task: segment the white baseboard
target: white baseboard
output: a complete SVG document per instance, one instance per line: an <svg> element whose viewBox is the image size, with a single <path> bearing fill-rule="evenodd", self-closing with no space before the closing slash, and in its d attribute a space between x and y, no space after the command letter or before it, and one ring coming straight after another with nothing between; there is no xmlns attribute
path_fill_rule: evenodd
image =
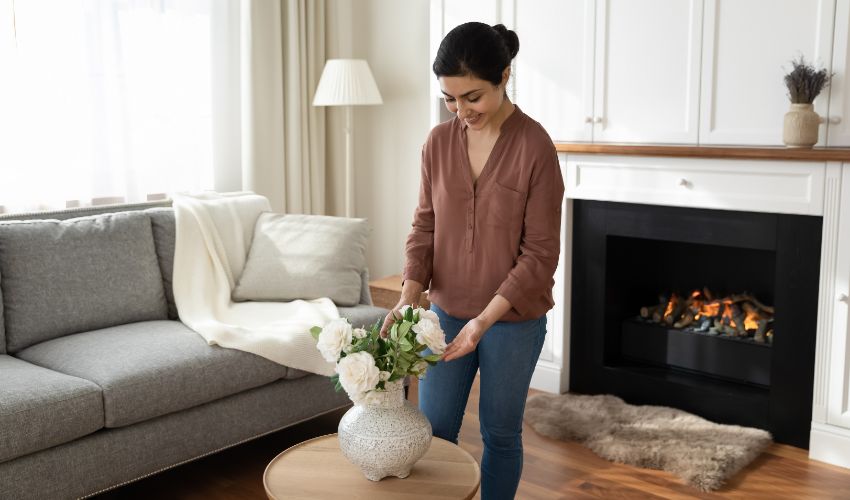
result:
<svg viewBox="0 0 850 500"><path fill-rule="evenodd" d="M812 459L843 467L850 468L850 430L822 423L812 422L810 438L810 443L809 458Z"/></svg>
<svg viewBox="0 0 850 500"><path fill-rule="evenodd" d="M555 394L559 394L567 391L562 375L562 371L560 367L550 365L547 363L539 362L536 367L530 383L531 388Z"/></svg>

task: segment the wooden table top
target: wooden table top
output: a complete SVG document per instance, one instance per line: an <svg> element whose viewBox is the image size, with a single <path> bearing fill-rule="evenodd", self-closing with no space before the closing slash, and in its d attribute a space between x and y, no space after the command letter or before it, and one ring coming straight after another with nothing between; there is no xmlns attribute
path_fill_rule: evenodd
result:
<svg viewBox="0 0 850 500"><path fill-rule="evenodd" d="M375 499L472 499L478 489L480 481L480 467L471 455L460 447L442 439L434 437L429 450L421 460L415 464L409 476L404 479L388 477L376 482L368 480L357 467L349 462L341 453L336 434L330 434L303 442L284 451L274 458L266 468L263 478L266 494L271 499Z"/></svg>

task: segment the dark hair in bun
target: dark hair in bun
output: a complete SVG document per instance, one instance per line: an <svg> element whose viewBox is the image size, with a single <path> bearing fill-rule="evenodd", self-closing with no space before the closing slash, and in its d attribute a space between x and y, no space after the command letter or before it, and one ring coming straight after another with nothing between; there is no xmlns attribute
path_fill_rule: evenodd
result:
<svg viewBox="0 0 850 500"><path fill-rule="evenodd" d="M464 76L469 74L496 85L501 83L503 70L509 66L519 49L519 40L515 32L500 24L493 26L478 22L469 22L453 28L442 40L432 67L434 73L437 77L446 76Z"/></svg>

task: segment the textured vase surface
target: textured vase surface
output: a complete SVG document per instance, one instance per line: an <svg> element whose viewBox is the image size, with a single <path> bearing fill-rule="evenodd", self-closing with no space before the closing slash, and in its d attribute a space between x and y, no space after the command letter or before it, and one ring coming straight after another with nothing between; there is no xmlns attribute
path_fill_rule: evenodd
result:
<svg viewBox="0 0 850 500"><path fill-rule="evenodd" d="M788 147L803 148L811 148L817 143L818 139L819 126L821 119L819 115L813 111L813 104L791 103L789 111L785 114L783 132L783 141Z"/></svg>
<svg viewBox="0 0 850 500"><path fill-rule="evenodd" d="M402 383L394 383L386 392L374 393L364 402L356 405L347 411L339 423L338 432L340 448L344 456L359 468L369 480L376 481L388 476L404 478L409 475L412 467L429 449L432 436L431 424L420 411L405 400Z"/></svg>

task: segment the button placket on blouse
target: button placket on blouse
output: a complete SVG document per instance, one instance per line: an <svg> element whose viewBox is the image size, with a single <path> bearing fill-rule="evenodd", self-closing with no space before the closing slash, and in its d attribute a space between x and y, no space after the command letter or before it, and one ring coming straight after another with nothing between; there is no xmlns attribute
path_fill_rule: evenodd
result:
<svg viewBox="0 0 850 500"><path fill-rule="evenodd" d="M473 244L474 230L475 220L474 222L475 214L474 210L475 202L475 193L474 188L470 194L470 198L468 204L466 217L467 225L467 232L466 230L467 238L467 250L470 254L473 250Z"/></svg>

